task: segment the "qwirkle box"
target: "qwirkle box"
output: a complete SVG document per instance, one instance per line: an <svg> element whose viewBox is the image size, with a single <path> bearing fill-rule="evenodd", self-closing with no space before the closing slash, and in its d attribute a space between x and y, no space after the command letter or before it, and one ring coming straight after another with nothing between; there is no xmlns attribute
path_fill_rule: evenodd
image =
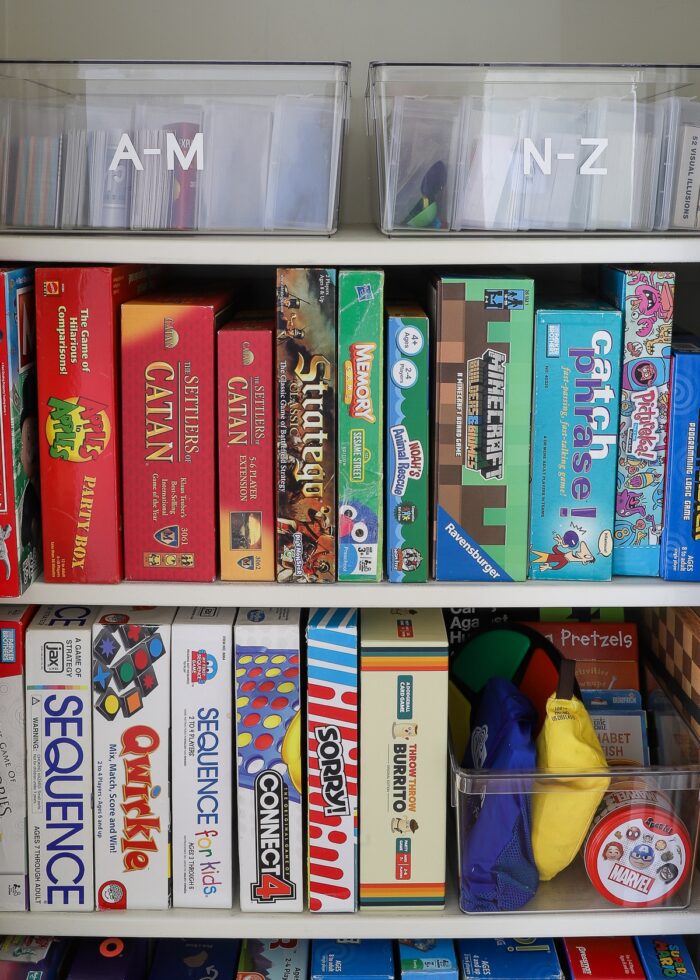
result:
<svg viewBox="0 0 700 980"><path fill-rule="evenodd" d="M540 938L508 939L480 939L458 940L462 980L476 980L487 976L491 980L561 980L563 975L553 939Z"/></svg>
<svg viewBox="0 0 700 980"><path fill-rule="evenodd" d="M338 579L342 581L378 581L382 579L383 537L384 524L383 515L383 364L384 342L383 309L384 273L376 271L340 271L338 278L338 374L341 379L338 394Z"/></svg>
<svg viewBox="0 0 700 980"><path fill-rule="evenodd" d="M91 633L98 611L82 605L41 606L27 631L26 683L27 779L27 818L30 876L29 899L32 912L64 907L73 911L92 911L94 906L92 779Z"/></svg>
<svg viewBox="0 0 700 980"><path fill-rule="evenodd" d="M307 819L309 908L313 912L355 911L357 903L358 726L357 611L350 609L315 609L310 612L307 628L307 756L308 806Z"/></svg>
<svg viewBox="0 0 700 980"><path fill-rule="evenodd" d="M641 936L633 937L637 953L642 963L647 980L675 980L675 978L684 978L684 980L699 980L691 957L683 937L677 936Z"/></svg>
<svg viewBox="0 0 700 980"><path fill-rule="evenodd" d="M277 269L277 333L276 356L277 412L277 457L276 474L277 496L276 536L278 581L334 581L336 576L336 405L336 272L332 269Z"/></svg>
<svg viewBox="0 0 700 980"><path fill-rule="evenodd" d="M236 610L205 607L179 609L172 626L171 674L172 796L176 802L172 819L173 907L231 908L233 900L233 869L232 850L233 816L231 780L232 768L233 729L231 697L233 674L233 625Z"/></svg>
<svg viewBox="0 0 700 980"><path fill-rule="evenodd" d="M299 609L239 609L235 627L236 715L238 791L238 829L240 896L241 910L303 911L304 865L302 842L302 785Z"/></svg>
<svg viewBox="0 0 700 980"><path fill-rule="evenodd" d="M239 958L240 942L236 939L193 940L187 939L160 939L157 944L152 966L149 975L149 980L206 980L218 978L225 980L235 977Z"/></svg>
<svg viewBox="0 0 700 980"><path fill-rule="evenodd" d="M169 790L170 734L170 671L171 625L176 610L168 608L102 608L93 627L93 739L96 903L98 909L166 909L170 903L170 794Z"/></svg>
<svg viewBox="0 0 700 980"><path fill-rule="evenodd" d="M617 440L620 403L619 386L622 340L621 313L599 301L582 298L539 308L536 318L530 527L529 578L605 580L611 579L617 464Z"/></svg>
<svg viewBox="0 0 700 980"><path fill-rule="evenodd" d="M431 298L437 337L435 366L434 527L434 577L439 580L525 580L527 564L527 530L533 334L533 280L502 278L442 278L435 281Z"/></svg>
<svg viewBox="0 0 700 980"><path fill-rule="evenodd" d="M445 899L445 816L447 740L447 689L448 647L441 610L363 610L361 638L360 861L360 907L443 908Z"/></svg>
<svg viewBox="0 0 700 980"><path fill-rule="evenodd" d="M236 980L307 980L309 969L309 941L305 939L287 939L283 940L265 939L244 939L242 946Z"/></svg>
<svg viewBox="0 0 700 980"><path fill-rule="evenodd" d="M146 269L132 266L72 268L40 268L36 270L36 305L38 336L38 360L39 439L42 494L44 574L48 582L118 582L123 576L121 515L120 432L117 353L120 305L148 289L151 273Z"/></svg>
<svg viewBox="0 0 700 980"><path fill-rule="evenodd" d="M149 942L148 938L120 938L116 937L100 938L91 937L80 939L67 976L67 980L94 980L98 977L102 980L145 980L147 973Z"/></svg>
<svg viewBox="0 0 700 980"><path fill-rule="evenodd" d="M122 306L122 387L125 574L128 579L212 581L216 576L217 562L215 453L216 384L215 357L217 327L226 319L231 298L229 292L212 290L199 294L165 294L133 301Z"/></svg>
<svg viewBox="0 0 700 980"><path fill-rule="evenodd" d="M619 434L613 573L617 575L659 575L660 538L664 521L664 486L667 452L666 434L669 408L669 384L675 277L675 272L603 268L601 276L601 285L604 296L624 313L624 333Z"/></svg>
<svg viewBox="0 0 700 980"><path fill-rule="evenodd" d="M311 969L311 980L326 980L330 977L342 976L354 980L395 980L392 941L384 939L368 939L349 941L326 939L319 939L312 942Z"/></svg>
<svg viewBox="0 0 700 980"><path fill-rule="evenodd" d="M428 577L429 517L429 431L429 320L420 308L403 305L388 307L386 345L386 530L387 578L393 582L426 582Z"/></svg>
<svg viewBox="0 0 700 980"><path fill-rule="evenodd" d="M405 939L398 942L399 963L401 974L401 980L417 980L417 977L430 978L430 980L459 980L459 970L453 941L449 939Z"/></svg>

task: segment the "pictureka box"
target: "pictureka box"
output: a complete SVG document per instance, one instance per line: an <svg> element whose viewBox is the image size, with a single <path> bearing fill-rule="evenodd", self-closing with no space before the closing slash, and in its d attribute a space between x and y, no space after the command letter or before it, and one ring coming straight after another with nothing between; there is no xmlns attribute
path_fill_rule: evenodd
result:
<svg viewBox="0 0 700 980"><path fill-rule="evenodd" d="M405 610L367 609L362 612L361 647L361 718L371 719L371 725L361 723L360 775L360 908L443 908L445 901L445 805L446 795L448 647L441 610Z"/></svg>
<svg viewBox="0 0 700 980"><path fill-rule="evenodd" d="M358 617L355 609L312 609L309 614L306 633L307 647L307 770L308 792L307 816L308 878L309 909L313 912L353 912L357 907L358 842L357 837L359 768L358 763Z"/></svg>
<svg viewBox="0 0 700 980"><path fill-rule="evenodd" d="M240 941L236 939L223 939L203 940L174 938L158 940L148 980L208 980L208 978L220 978L224 980L235 977L239 958Z"/></svg>
<svg viewBox="0 0 700 980"><path fill-rule="evenodd" d="M684 978L684 980L698 980L698 976L684 939L680 936L635 936L634 941L636 950L643 967L644 973L647 980L674 980L674 978Z"/></svg>
<svg viewBox="0 0 700 980"><path fill-rule="evenodd" d="M219 544L221 579L227 581L275 581L274 384L273 320L236 319L219 330L217 335L218 411Z"/></svg>
<svg viewBox="0 0 700 980"><path fill-rule="evenodd" d="M60 939L51 937L21 936L2 936L0 940L0 980L62 980L65 970L65 966L72 947L72 940L64 938Z"/></svg>
<svg viewBox="0 0 700 980"><path fill-rule="evenodd" d="M386 504L386 556L387 578L393 582L426 582L428 578L430 521L429 500L430 421L430 361L429 320L421 308L405 305L389 306L386 329L386 467L385 482Z"/></svg>
<svg viewBox="0 0 700 980"><path fill-rule="evenodd" d="M118 380L119 376L118 343L121 305L148 289L152 273L142 266L114 266L110 267L36 268L37 359L40 463L42 490L44 577L47 582L112 583L123 579L122 539L121 444Z"/></svg>
<svg viewBox="0 0 700 980"><path fill-rule="evenodd" d="M79 940L66 980L94 980L98 977L102 980L146 980L148 963L149 941L145 938L126 938L112 937L104 938L88 937Z"/></svg>
<svg viewBox="0 0 700 980"><path fill-rule="evenodd" d="M553 939L460 939L457 943L463 980L476 980L476 978L489 978L489 980L562 980L563 974Z"/></svg>
<svg viewBox="0 0 700 980"><path fill-rule="evenodd" d="M41 571L42 566L39 473L39 439L37 419L36 342L34 304L34 270L29 268L0 269L0 413L2 432L0 447L2 474L0 486L0 595L10 597L21 595Z"/></svg>
<svg viewBox="0 0 700 980"><path fill-rule="evenodd" d="M238 969L236 976L237 980L307 980L309 973L309 939L244 939L242 944Z"/></svg>
<svg viewBox="0 0 700 980"><path fill-rule="evenodd" d="M383 434L384 430L384 324L383 320L384 272L345 270L338 274L338 408L337 413L338 575L339 581L379 581L383 578L384 484Z"/></svg>
<svg viewBox="0 0 700 980"><path fill-rule="evenodd" d="M329 977L336 976L348 977L352 980L395 980L393 949L391 940L381 939L366 939L349 941L326 939L319 939L312 942L311 963L311 980L325 980Z"/></svg>
<svg viewBox="0 0 700 980"><path fill-rule="evenodd" d="M542 307L536 313L530 525L530 556L528 576L535 579L566 580L607 580L611 579L617 464L617 440L620 402L619 391L622 332L620 312L599 301L583 297Z"/></svg>
<svg viewBox="0 0 700 980"><path fill-rule="evenodd" d="M92 776L91 633L98 611L87 606L66 604L61 606L41 606L28 628L26 669L27 821L30 877L29 900L31 912L58 908L74 911L94 911Z"/></svg>
<svg viewBox="0 0 700 980"><path fill-rule="evenodd" d="M585 938L564 938L563 945L568 963L571 980L644 980L645 974L636 952L633 940L627 937L589 937Z"/></svg>
<svg viewBox="0 0 700 980"><path fill-rule="evenodd" d="M666 467L670 361L674 302L675 273L668 271L634 270L604 267L601 272L601 289L605 298L623 312L624 326L615 526L615 545L613 557L613 574L658 576L659 570Z"/></svg>
<svg viewBox="0 0 700 980"><path fill-rule="evenodd" d="M533 335L534 282L529 278L437 278L431 290L431 311L436 324L434 482L434 577L438 580L525 580L527 567L527 531Z"/></svg>
<svg viewBox="0 0 700 980"><path fill-rule="evenodd" d="M700 341L685 340L673 346L668 449L668 463L661 549L661 575L665 580L688 581L700 581L700 394L698 382L700 377Z"/></svg>
<svg viewBox="0 0 700 980"><path fill-rule="evenodd" d="M243 608L238 611L234 633L235 650L239 888L241 910L302 911L304 907L303 796L300 672L300 613L298 609L272 608Z"/></svg>
<svg viewBox="0 0 700 980"><path fill-rule="evenodd" d="M170 674L171 626L175 612L173 608L109 607L101 609L93 626L92 650L94 803L96 908L100 909L167 909L170 903Z"/></svg>
<svg viewBox="0 0 700 980"><path fill-rule="evenodd" d="M217 573L216 438L216 374L215 370L216 330L228 318L231 294L219 288L196 294L164 293L126 303L122 308L121 365L123 429L124 545L126 578L131 580L212 581Z"/></svg>
<svg viewBox="0 0 700 980"><path fill-rule="evenodd" d="M233 813L231 779L233 768L233 722L232 713L234 608L184 607L178 610L172 626L171 677L172 798L177 802L172 814L172 850L173 906L177 908L233 908Z"/></svg>
<svg viewBox="0 0 700 980"><path fill-rule="evenodd" d="M0 818L3 822L0 837L0 912L25 911L28 907L28 882L26 797L27 783L25 740L25 697L24 686L26 629L37 607L5 606L0 617L0 743L3 747L0 757Z"/></svg>
<svg viewBox="0 0 700 980"><path fill-rule="evenodd" d="M401 980L416 980L417 976L428 977L432 980L459 980L459 970L455 951L454 942L450 939L422 939L410 940L404 939L398 941L398 949Z"/></svg>

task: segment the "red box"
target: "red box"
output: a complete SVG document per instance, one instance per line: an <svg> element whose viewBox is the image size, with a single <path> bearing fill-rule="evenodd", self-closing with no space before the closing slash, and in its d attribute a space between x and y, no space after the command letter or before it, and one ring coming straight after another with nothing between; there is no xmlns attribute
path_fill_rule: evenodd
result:
<svg viewBox="0 0 700 980"><path fill-rule="evenodd" d="M218 406L219 522L221 579L235 581L275 581L274 441L273 319L250 319L240 318L225 326L218 332Z"/></svg>
<svg viewBox="0 0 700 980"><path fill-rule="evenodd" d="M44 576L48 582L105 583L118 581L123 577L118 406L118 321L120 304L146 291L152 279L148 269L133 266L79 268L41 268L36 270L37 354L41 491L43 526Z"/></svg>
<svg viewBox="0 0 700 980"><path fill-rule="evenodd" d="M576 660L576 679L582 689L593 690L613 689L618 690L629 689L640 690L638 662L639 658L637 629L634 623L572 623L531 622L526 624L549 639L565 658Z"/></svg>
<svg viewBox="0 0 700 980"><path fill-rule="evenodd" d="M625 937L593 937L589 938L567 938L563 940L572 980L633 980L637 978L644 980L645 974L631 938Z"/></svg>
<svg viewBox="0 0 700 980"><path fill-rule="evenodd" d="M216 442L215 355L216 331L229 315L230 293L219 289L197 294L163 294L129 302L122 307L122 384L124 524L125 572L128 580L212 581L216 576L216 483L215 454Z"/></svg>

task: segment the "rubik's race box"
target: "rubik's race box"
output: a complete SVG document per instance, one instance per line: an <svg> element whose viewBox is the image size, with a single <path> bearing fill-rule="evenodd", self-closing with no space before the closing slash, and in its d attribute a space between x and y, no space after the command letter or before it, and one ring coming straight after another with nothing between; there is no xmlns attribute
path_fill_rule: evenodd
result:
<svg viewBox="0 0 700 980"><path fill-rule="evenodd" d="M93 626L92 652L95 857L96 904L98 909L166 909L170 899L170 794L169 790L170 732L170 670L171 626L175 611L171 608L126 607L101 609Z"/></svg>
<svg viewBox="0 0 700 980"><path fill-rule="evenodd" d="M395 980L392 940L382 939L343 940L320 939L313 941L311 959L311 980L326 980L330 977L342 976L351 980Z"/></svg>
<svg viewBox="0 0 700 980"><path fill-rule="evenodd" d="M28 268L0 269L0 441L0 596L19 596L41 572L41 522L39 496L39 458L37 412L36 352L34 303L34 271Z"/></svg>
<svg viewBox="0 0 700 980"><path fill-rule="evenodd" d="M386 530L387 578L393 582L426 582L428 577L430 519L429 514L429 365L429 320L421 308L405 305L388 307L386 345Z"/></svg>
<svg viewBox="0 0 700 980"><path fill-rule="evenodd" d="M458 941L462 980L476 980L487 977L491 980L562 980L564 975L558 958L554 940L547 938L530 938L506 939L466 939Z"/></svg>
<svg viewBox="0 0 700 980"><path fill-rule="evenodd" d="M242 944L237 974L233 974L239 980L307 980L309 973L309 941L305 939L244 939Z"/></svg>
<svg viewBox="0 0 700 980"><path fill-rule="evenodd" d="M637 953L642 963L646 980L674 980L679 977L685 980L698 980L698 975L683 937L677 936L641 936L633 937Z"/></svg>
<svg viewBox="0 0 700 980"><path fill-rule="evenodd" d="M68 909L72 911L94 911L92 768L91 633L98 611L82 605L41 606L27 631L26 686L26 713L28 792L27 814L30 876L30 910Z"/></svg>
<svg viewBox="0 0 700 980"><path fill-rule="evenodd" d="M533 331L533 281L527 278L437 278L431 294L431 310L436 327L434 485L434 577L439 580L525 580L527 565L527 532Z"/></svg>
<svg viewBox="0 0 700 980"><path fill-rule="evenodd" d="M384 343L383 307L384 272L348 270L340 272L338 278L338 373L341 380L338 387L338 474L338 579L342 581L378 581L382 579L383 537L383 365Z"/></svg>
<svg viewBox="0 0 700 980"><path fill-rule="evenodd" d="M274 386L273 320L235 320L219 330L217 338L219 517L221 579L234 581L275 581Z"/></svg>
<svg viewBox="0 0 700 980"><path fill-rule="evenodd" d="M217 574L216 439L215 351L217 327L228 318L231 294L219 288L196 294L163 294L132 301L122 306L122 382L124 521L125 576L129 579L212 581Z"/></svg>
<svg viewBox="0 0 700 980"><path fill-rule="evenodd" d="M307 827L309 908L313 912L355 911L357 904L357 819L359 770L358 763L358 708L357 611L353 609L315 609L310 612L307 627L307 766L308 796Z"/></svg>
<svg viewBox="0 0 700 980"><path fill-rule="evenodd" d="M117 353L120 305L147 290L151 280L151 271L134 266L36 269L36 313L39 338L38 377L39 436L42 495L44 575L47 582L118 582L123 576L121 512L120 431Z"/></svg>
<svg viewBox="0 0 700 980"><path fill-rule="evenodd" d="M276 538L278 580L302 582L334 581L336 576L336 343L336 271L324 268L282 268L277 270L277 301L276 324L277 445L276 468L277 497Z"/></svg>
<svg viewBox="0 0 700 980"><path fill-rule="evenodd" d="M659 570L667 449L667 431L669 407L669 383L674 300L675 273L667 271L633 270L602 268L601 286L604 297L624 313L624 335L619 433L613 574L658 576Z"/></svg>
<svg viewBox="0 0 700 980"><path fill-rule="evenodd" d="M0 834L0 912L25 911L28 907L27 873L26 766L24 718L25 714L24 672L25 668L25 631L36 607L5 606L0 619L0 745L0 815L3 830Z"/></svg>
<svg viewBox="0 0 700 980"><path fill-rule="evenodd" d="M233 728L231 711L234 609L210 607L179 608L172 627L171 676L172 798L177 801L172 817L173 907L233 908L233 865L232 854L233 814L231 780L232 768Z"/></svg>
<svg viewBox="0 0 700 980"><path fill-rule="evenodd" d="M619 392L622 337L621 313L595 299L581 298L545 306L537 310L535 340L529 578L605 580L611 579L617 463L617 441L620 403Z"/></svg>
<svg viewBox="0 0 700 980"><path fill-rule="evenodd" d="M563 944L568 963L571 980L644 980L645 972L635 950L633 940L628 937L584 937L579 938L564 938Z"/></svg>
<svg viewBox="0 0 700 980"><path fill-rule="evenodd" d="M160 939L157 944L152 965L148 980L206 980L218 978L222 980L235 977L239 958L240 942L236 939L193 940L176 938L178 939Z"/></svg>
<svg viewBox="0 0 700 980"><path fill-rule="evenodd" d="M138 980L145 980L147 973L149 942L147 938L126 938L112 937L102 938L90 937L80 939L67 976L67 980Z"/></svg>
<svg viewBox="0 0 700 980"><path fill-rule="evenodd" d="M448 645L441 610L363 610L361 638L361 715L372 720L372 725L361 725L360 777L360 906L364 908L442 908L445 901L445 869Z"/></svg>
<svg viewBox="0 0 700 980"><path fill-rule="evenodd" d="M234 633L235 642L238 833L240 897L241 910L302 911L304 906L304 861L302 843L303 799L301 731L300 660L300 614L298 609L268 608L244 608L239 610Z"/></svg>

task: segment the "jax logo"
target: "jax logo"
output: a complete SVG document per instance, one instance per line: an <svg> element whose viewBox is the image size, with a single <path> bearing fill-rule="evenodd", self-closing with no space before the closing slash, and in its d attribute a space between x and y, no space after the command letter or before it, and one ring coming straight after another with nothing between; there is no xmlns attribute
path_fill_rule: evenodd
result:
<svg viewBox="0 0 700 980"><path fill-rule="evenodd" d="M377 348L376 343L351 343L349 350L350 358L344 363L344 403L349 406L349 413L352 418L360 418L369 423L374 423L376 419L374 414L371 387L371 379L374 356Z"/></svg>
<svg viewBox="0 0 700 980"><path fill-rule="evenodd" d="M326 726L317 726L314 733L317 741L317 755L325 816L350 815L350 806L346 775L341 732L337 726L328 725Z"/></svg>
<svg viewBox="0 0 700 980"><path fill-rule="evenodd" d="M74 462L90 462L103 452L109 443L111 435L111 426L107 413L101 405L88 399L73 397L62 399L50 397L48 401L49 414L46 420L45 430L51 458Z"/></svg>

